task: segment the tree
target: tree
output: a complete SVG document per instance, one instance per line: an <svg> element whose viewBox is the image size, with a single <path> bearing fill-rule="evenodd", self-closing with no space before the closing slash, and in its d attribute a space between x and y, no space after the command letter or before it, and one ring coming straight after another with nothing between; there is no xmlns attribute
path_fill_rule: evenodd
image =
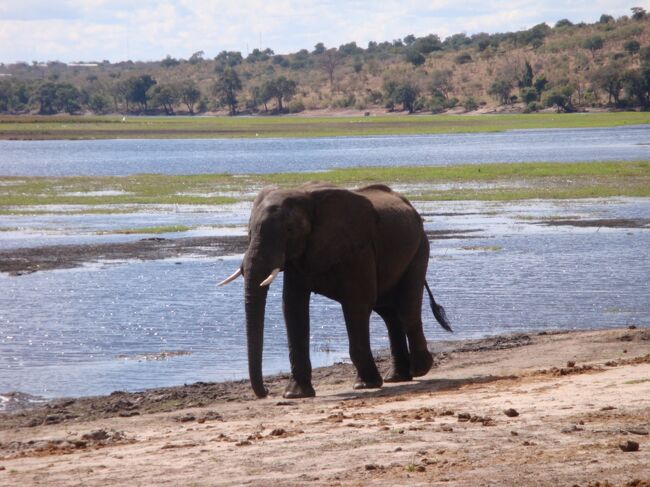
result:
<svg viewBox="0 0 650 487"><path fill-rule="evenodd" d="M272 56L274 55L274 51L269 48L262 50L255 48L246 58L246 62L250 63L254 63L266 61Z"/></svg>
<svg viewBox="0 0 650 487"><path fill-rule="evenodd" d="M612 63L595 70L590 76L591 81L594 86L603 90L608 94L608 104L611 104L613 99L614 104L618 106L620 93L622 89L622 66L617 63Z"/></svg>
<svg viewBox="0 0 650 487"><path fill-rule="evenodd" d="M94 113L99 114L103 114L107 112L111 102L109 98L105 95L100 93L92 94L89 101L89 107Z"/></svg>
<svg viewBox="0 0 650 487"><path fill-rule="evenodd" d="M430 53L434 51L442 50L442 44L438 35L432 34L428 35L417 39L412 45L413 48L419 52L425 55Z"/></svg>
<svg viewBox="0 0 650 487"><path fill-rule="evenodd" d="M201 97L201 93L194 81L190 80L186 80L180 84L178 89L180 101L187 106L189 113L193 115L194 113L194 108L195 104L199 101Z"/></svg>
<svg viewBox="0 0 650 487"><path fill-rule="evenodd" d="M530 64L526 59L524 68L524 72L519 82L519 87L522 88L531 87L533 83L533 71Z"/></svg>
<svg viewBox="0 0 650 487"><path fill-rule="evenodd" d="M394 104L399 103L403 105L403 109L408 111L408 113L413 113L415 109L415 103L419 95L420 91L419 87L413 82L409 80L405 80L400 82L388 79L384 81L384 90L386 98L391 106L394 106Z"/></svg>
<svg viewBox="0 0 650 487"><path fill-rule="evenodd" d="M229 67L224 69L213 86L213 92L221 104L229 107L229 114L232 116L236 114L238 102L237 97L237 92L241 91L242 85L240 80L235 70Z"/></svg>
<svg viewBox="0 0 650 487"><path fill-rule="evenodd" d="M615 20L613 16L606 14L602 14L599 19L598 23L602 24L606 24L614 22L614 20Z"/></svg>
<svg viewBox="0 0 650 487"><path fill-rule="evenodd" d="M640 49L640 44L638 41L634 40L630 40L626 42L623 45L624 50L628 52L630 55L634 55L638 53Z"/></svg>
<svg viewBox="0 0 650 487"><path fill-rule="evenodd" d="M643 20L646 18L647 14L645 9L641 7L633 7L631 8L632 14L632 18L635 20Z"/></svg>
<svg viewBox="0 0 650 487"><path fill-rule="evenodd" d="M262 85L262 94L261 98L268 101L272 98L276 98L279 113L284 111L283 100L288 100L296 93L297 87L296 81L287 78L283 76L281 76L275 79L267 81Z"/></svg>
<svg viewBox="0 0 650 487"><path fill-rule="evenodd" d="M312 54L316 55L323 54L326 50L326 49L323 43L321 41L314 46L314 51L313 49Z"/></svg>
<svg viewBox="0 0 650 487"><path fill-rule="evenodd" d="M39 106L39 114L47 115L56 113L57 110L56 105L56 84L52 82L45 82L38 87L35 93L35 98L37 99Z"/></svg>
<svg viewBox="0 0 650 487"><path fill-rule="evenodd" d="M179 97L178 89L173 84L158 84L153 86L149 89L147 94L154 106L162 106L166 115L174 115L173 105L177 104Z"/></svg>
<svg viewBox="0 0 650 487"><path fill-rule="evenodd" d="M440 69L436 69L431 74L431 79L430 90L433 95L440 94L445 100L449 100L449 95L453 88L452 80L453 78L453 72L450 70Z"/></svg>
<svg viewBox="0 0 650 487"><path fill-rule="evenodd" d="M650 108L650 65L643 65L639 70L629 70L622 75L622 82L627 97L631 100L636 100L636 104L646 110Z"/></svg>
<svg viewBox="0 0 650 487"><path fill-rule="evenodd" d="M604 44L603 38L599 36L593 36L586 38L583 42L582 46L590 51L592 55L592 59L595 58L596 51L602 49Z"/></svg>
<svg viewBox="0 0 650 487"><path fill-rule="evenodd" d="M500 104L507 104L510 102L511 98L510 98L513 86L511 82L504 79L496 79L490 86L488 90L488 94L492 96L499 101Z"/></svg>
<svg viewBox="0 0 650 487"><path fill-rule="evenodd" d="M555 25L555 28L570 27L574 25L571 21L565 18L565 19L558 20Z"/></svg>
<svg viewBox="0 0 650 487"><path fill-rule="evenodd" d="M190 64L195 65L199 64L204 61L204 51L200 50L193 53L188 60Z"/></svg>
<svg viewBox="0 0 650 487"><path fill-rule="evenodd" d="M215 58L216 63L215 70L220 71L224 70L227 66L233 68L243 62L243 58L241 53L237 51L227 51L223 50Z"/></svg>
<svg viewBox="0 0 650 487"><path fill-rule="evenodd" d="M414 66L419 66L423 64L426 60L425 56L413 48L410 48L405 51L404 57L406 61L410 63Z"/></svg>
<svg viewBox="0 0 650 487"><path fill-rule="evenodd" d="M320 56L320 60L319 64L322 70L325 71L328 76L330 84L330 88L333 88L335 69L340 65L342 61L341 57L335 48L331 48L323 52Z"/></svg>
<svg viewBox="0 0 650 487"><path fill-rule="evenodd" d="M405 36L403 40L403 41L406 46L410 46L416 41L416 37L412 34L408 34L410 35Z"/></svg>
<svg viewBox="0 0 650 487"><path fill-rule="evenodd" d="M568 85L566 86L554 88L548 92L545 98L545 106L550 107L555 106L558 113L562 111L572 111L571 97L573 93L573 89Z"/></svg>
<svg viewBox="0 0 650 487"><path fill-rule="evenodd" d="M545 75L543 74L542 74L534 78L533 86L537 92L539 94L540 94L545 91L548 83L548 81Z"/></svg>
<svg viewBox="0 0 650 487"><path fill-rule="evenodd" d="M180 64L180 61L172 57L168 54L161 62L161 65L166 68L169 68Z"/></svg>
<svg viewBox="0 0 650 487"><path fill-rule="evenodd" d="M363 50L357 46L356 42L353 42L355 41L339 46L338 52L343 56L348 56L355 55L359 54L363 52Z"/></svg>
<svg viewBox="0 0 650 487"><path fill-rule="evenodd" d="M149 99L148 90L157 83L150 75L146 74L141 76L129 78L126 83L126 99L129 101L140 104L141 109L145 111L148 109L148 103Z"/></svg>

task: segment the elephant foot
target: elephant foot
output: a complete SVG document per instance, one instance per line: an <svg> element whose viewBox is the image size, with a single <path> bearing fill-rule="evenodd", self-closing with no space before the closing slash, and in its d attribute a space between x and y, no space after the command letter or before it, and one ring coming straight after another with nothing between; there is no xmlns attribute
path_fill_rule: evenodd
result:
<svg viewBox="0 0 650 487"><path fill-rule="evenodd" d="M293 399L313 397L316 395L314 389L311 384L303 385L298 384L296 381L292 380L286 387L284 392L283 397L287 399Z"/></svg>
<svg viewBox="0 0 650 487"><path fill-rule="evenodd" d="M357 390L362 389L374 389L381 388L383 381L381 377L377 377L376 379L368 380L360 379L362 378L358 377L353 386L353 389Z"/></svg>
<svg viewBox="0 0 650 487"><path fill-rule="evenodd" d="M384 382L389 383L404 382L411 381L413 377L410 372L406 371L400 371L396 369L393 369L384 376Z"/></svg>
<svg viewBox="0 0 650 487"><path fill-rule="evenodd" d="M410 361L411 363L411 368L410 372L413 377L419 377L425 375L431 368L433 364L433 358L431 354L427 349L422 351L416 351L411 353Z"/></svg>

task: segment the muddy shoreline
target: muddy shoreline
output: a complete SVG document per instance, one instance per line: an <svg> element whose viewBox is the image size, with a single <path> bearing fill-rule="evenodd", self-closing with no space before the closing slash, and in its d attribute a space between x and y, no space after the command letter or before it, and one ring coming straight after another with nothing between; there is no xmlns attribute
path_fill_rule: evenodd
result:
<svg viewBox="0 0 650 487"><path fill-rule="evenodd" d="M554 485L650 487L646 458L650 443L650 329L631 327L599 331L543 332L496 336L484 339L430 343L437 361L429 374L413 382L385 385L381 390L353 391L354 372L350 365L339 364L314 370L315 398L289 401L280 397L288 376L282 374L264 378L271 394L267 399L255 400L247 381L191 384L136 392L115 392L106 396L60 399L10 413L0 413L0 482L16 485L149 485L159 483L170 485L445 485ZM383 371L388 367L386 355L377 362Z"/></svg>
<svg viewBox="0 0 650 487"><path fill-rule="evenodd" d="M247 236L212 236L210 237L186 237L170 239L157 237L145 238L136 241L116 243L73 245L58 245L0 250L0 271L15 276L41 271L74 268L89 263L105 261L138 260L155 260L175 258L190 255L204 257L221 257L245 252L247 245ZM471 234L480 230L441 230L427 232L429 239L472 238Z"/></svg>

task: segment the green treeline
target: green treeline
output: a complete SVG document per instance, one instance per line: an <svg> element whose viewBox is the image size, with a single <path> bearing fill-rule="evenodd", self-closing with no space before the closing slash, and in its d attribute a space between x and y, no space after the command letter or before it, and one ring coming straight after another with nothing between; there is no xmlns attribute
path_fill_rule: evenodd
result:
<svg viewBox="0 0 650 487"><path fill-rule="evenodd" d="M188 59L167 58L156 62L101 62L66 64L60 62L0 64L0 113L10 114L105 113L174 115L180 113L275 114L324 109L381 109L432 113L472 111L476 110L533 112L546 108L567 112L593 107L628 109L649 109L650 102L650 17L643 8L633 7L631 15L617 18L604 14L593 25L561 19L552 27L542 24L517 32L490 34L455 34L443 40L434 34L418 37L411 35L393 41L371 42L364 48L352 42L328 49L323 43L289 54L277 54L271 49L255 49L246 55L236 51L223 51L210 60L203 51L194 52Z"/></svg>

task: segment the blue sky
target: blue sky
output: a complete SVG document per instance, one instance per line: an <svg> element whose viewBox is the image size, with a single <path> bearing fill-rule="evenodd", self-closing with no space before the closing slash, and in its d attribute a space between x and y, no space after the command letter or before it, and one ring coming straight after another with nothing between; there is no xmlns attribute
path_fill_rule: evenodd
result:
<svg viewBox="0 0 650 487"><path fill-rule="evenodd" d="M382 1L342 0L305 1L291 0L135 0L0 0L0 62L59 60L65 62L98 60L159 60L168 54L178 58L187 58L194 52L203 50L206 57L213 57L222 50L238 50L245 54L256 47L270 47L277 53L294 52L302 48L312 49L318 41L331 48L353 41L364 48L369 41L393 40L411 34L418 36L434 33L443 38L454 33L501 32L524 29L541 22L553 23L562 18L593 23L603 12L616 17L629 14L632 6L641 6L650 12L650 0L590 0L562 1L526 0L471 0L463 2L456 0L386 0Z"/></svg>

